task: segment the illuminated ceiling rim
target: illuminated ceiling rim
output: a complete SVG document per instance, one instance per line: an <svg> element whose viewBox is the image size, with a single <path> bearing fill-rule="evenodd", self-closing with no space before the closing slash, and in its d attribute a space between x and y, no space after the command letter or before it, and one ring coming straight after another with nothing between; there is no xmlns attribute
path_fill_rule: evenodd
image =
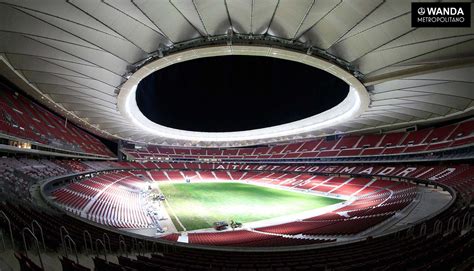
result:
<svg viewBox="0 0 474 271"><path fill-rule="evenodd" d="M369 96L364 86L352 74L333 64L319 58L300 53L279 48L260 46L216 46L187 50L158 59L144 66L131 75L121 88L118 98L118 108L123 116L145 132L161 137L177 140L182 140L194 142L225 142L268 139L277 137L294 136L299 134L312 132L348 121L360 115L367 109L369 102ZM171 128L160 125L150 120L140 111L136 102L136 89L140 81L150 74L171 65L199 58L219 56L227 56L229 55L246 55L271 57L294 61L324 70L345 81L350 87L348 95L341 103L326 111L304 119L280 125L260 129L232 132L203 132L189 131Z"/></svg>

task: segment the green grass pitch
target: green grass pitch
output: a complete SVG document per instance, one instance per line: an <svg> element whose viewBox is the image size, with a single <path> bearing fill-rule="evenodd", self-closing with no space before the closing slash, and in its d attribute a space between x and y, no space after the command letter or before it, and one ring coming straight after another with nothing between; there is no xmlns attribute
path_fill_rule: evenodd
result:
<svg viewBox="0 0 474 271"><path fill-rule="evenodd" d="M212 183L159 183L160 189L165 196L173 211L188 231L193 230L212 227L212 224L217 221L228 221L232 220L244 223L272 218L310 210L342 202L343 200L330 198L309 194L253 185L243 183L217 182ZM172 218L175 225L180 231L180 227L167 206L169 214Z"/></svg>

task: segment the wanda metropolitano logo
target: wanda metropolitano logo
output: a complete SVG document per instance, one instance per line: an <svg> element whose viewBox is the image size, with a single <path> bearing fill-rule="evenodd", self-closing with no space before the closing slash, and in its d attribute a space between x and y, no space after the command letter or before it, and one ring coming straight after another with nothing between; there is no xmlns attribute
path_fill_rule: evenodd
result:
<svg viewBox="0 0 474 271"><path fill-rule="evenodd" d="M471 27L471 2L445 2L441 3L419 2L412 2L411 17L412 27Z"/></svg>

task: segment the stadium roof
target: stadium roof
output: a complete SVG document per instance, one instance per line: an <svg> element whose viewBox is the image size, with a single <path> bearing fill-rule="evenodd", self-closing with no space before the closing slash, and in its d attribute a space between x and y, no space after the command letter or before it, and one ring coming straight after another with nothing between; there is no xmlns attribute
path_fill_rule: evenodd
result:
<svg viewBox="0 0 474 271"><path fill-rule="evenodd" d="M474 28L411 28L411 1L389 0L314 1L310 0L293 1L289 0L161 0L151 1L137 0L127 1L119 0L85 1L76 0L6 1L0 3L0 70L3 75L50 108L99 135L141 142L171 145L198 146L236 146L314 137L337 132L352 132L394 128L439 121L472 114L474 94ZM341 122L296 134L234 141L210 141L188 140L158 136L130 120L119 108L117 98L127 80L153 63L165 59L177 59L177 55L215 46L226 50L250 45L299 54L323 60L363 82L369 95L368 108Z"/></svg>

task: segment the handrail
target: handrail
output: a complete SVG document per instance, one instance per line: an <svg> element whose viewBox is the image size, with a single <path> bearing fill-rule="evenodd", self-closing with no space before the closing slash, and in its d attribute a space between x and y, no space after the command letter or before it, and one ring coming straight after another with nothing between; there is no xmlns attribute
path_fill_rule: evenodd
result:
<svg viewBox="0 0 474 271"><path fill-rule="evenodd" d="M4 237L3 231L0 231L0 236L2 240L3 248L3 250L6 250L6 247Z"/></svg>
<svg viewBox="0 0 474 271"><path fill-rule="evenodd" d="M94 253L93 247L93 243L92 238L90 234L87 230L84 230L83 233L84 242L84 246L86 254L87 255L88 255L88 251L86 235L89 237L90 244L90 248L91 254Z"/></svg>
<svg viewBox="0 0 474 271"><path fill-rule="evenodd" d="M421 236L425 236L427 231L427 227L426 223L423 223L420 228L419 233L420 238Z"/></svg>
<svg viewBox="0 0 474 271"><path fill-rule="evenodd" d="M103 238L104 244L107 244L108 244L108 247L109 251L112 251L111 246L110 239L107 233L104 232L103 234ZM107 243L105 241L105 239L107 239Z"/></svg>
<svg viewBox="0 0 474 271"><path fill-rule="evenodd" d="M69 236L71 235L67 235L64 237L65 241L69 241L66 243L69 244L69 247L71 251L71 253L73 252L72 247L73 249L72 245L74 245L74 251L77 265L78 264L79 264L77 249L77 246L73 239ZM68 256L66 253L66 258L68 258ZM67 252L67 248L66 246L66 250Z"/></svg>
<svg viewBox="0 0 474 271"><path fill-rule="evenodd" d="M123 235L119 235L119 250L120 248L120 242L123 242L124 246L125 244L125 249L127 247L124 236ZM128 251L127 252L128 254Z"/></svg>
<svg viewBox="0 0 474 271"><path fill-rule="evenodd" d="M157 242L154 242L153 240L152 245L152 249L151 247L152 253L156 253L158 251L157 246Z"/></svg>
<svg viewBox="0 0 474 271"><path fill-rule="evenodd" d="M119 240L119 248L120 256L122 256L122 254L126 254L125 255L127 258L128 256L127 246L124 240ZM122 243L124 248L123 250L122 248ZM126 253L123 253L124 252Z"/></svg>
<svg viewBox="0 0 474 271"><path fill-rule="evenodd" d="M36 224L38 228L39 228L41 236L41 238L43 246L43 252L46 252L46 248L44 238L43 231L41 226L38 222L37 220L33 220L32 223L31 228L34 234L35 232L35 226Z"/></svg>
<svg viewBox="0 0 474 271"><path fill-rule="evenodd" d="M118 239L119 237L119 242L121 240L125 242L125 239L123 235L119 235Z"/></svg>
<svg viewBox="0 0 474 271"><path fill-rule="evenodd" d="M37 237L35 235L29 228L25 227L24 229L23 227L22 233L23 243L25 251L25 256L28 257L28 248L26 242L25 235L25 231L29 233L33 238L34 239L38 255L38 256L42 270L45 270L41 255L39 244Z"/></svg>
<svg viewBox="0 0 474 271"><path fill-rule="evenodd" d="M469 211L467 211L464 215L462 220L462 224L461 228L464 230L465 230L469 229L470 225L471 216Z"/></svg>
<svg viewBox="0 0 474 271"><path fill-rule="evenodd" d="M61 245L64 250L66 250L66 246L65 245L63 231L67 234L65 235L69 235L69 233L65 227L66 226L61 225L63 226L60 226L59 231L60 231Z"/></svg>
<svg viewBox="0 0 474 271"><path fill-rule="evenodd" d="M411 237L411 238L415 237L415 225L413 225L409 227L406 232L406 237Z"/></svg>
<svg viewBox="0 0 474 271"><path fill-rule="evenodd" d="M137 245L138 247L138 255L143 255L145 254L145 245L143 244L144 243L139 241ZM140 253L141 251L141 254Z"/></svg>
<svg viewBox="0 0 474 271"><path fill-rule="evenodd" d="M137 241L136 238L132 238L132 250L135 252L137 252L137 243L136 245Z"/></svg>
<svg viewBox="0 0 474 271"><path fill-rule="evenodd" d="M7 215L6 215L4 211L0 211L0 214L6 219L9 229L10 236L12 249L15 250L15 247L13 235L11 227L11 222Z"/></svg>
<svg viewBox="0 0 474 271"><path fill-rule="evenodd" d="M106 262L107 260L107 250L104 244L100 239L96 239L96 243L95 241L96 247L96 256L99 257L99 249L98 244L101 244L104 250L104 258Z"/></svg>
<svg viewBox="0 0 474 271"><path fill-rule="evenodd" d="M144 256L148 248L147 247L146 240L143 240L143 242L141 242L142 252L142 253Z"/></svg>
<svg viewBox="0 0 474 271"><path fill-rule="evenodd" d="M437 234L441 234L442 232L443 226L443 222L441 220L437 219L434 224L433 231L433 235Z"/></svg>
<svg viewBox="0 0 474 271"><path fill-rule="evenodd" d="M454 226L454 221L455 217L454 216L450 216L449 220L448 218L447 228L445 232L447 234L452 233Z"/></svg>
<svg viewBox="0 0 474 271"><path fill-rule="evenodd" d="M453 232L457 230L461 230L460 227L461 226L460 223L460 219L461 218L457 217L453 220L452 229Z"/></svg>

